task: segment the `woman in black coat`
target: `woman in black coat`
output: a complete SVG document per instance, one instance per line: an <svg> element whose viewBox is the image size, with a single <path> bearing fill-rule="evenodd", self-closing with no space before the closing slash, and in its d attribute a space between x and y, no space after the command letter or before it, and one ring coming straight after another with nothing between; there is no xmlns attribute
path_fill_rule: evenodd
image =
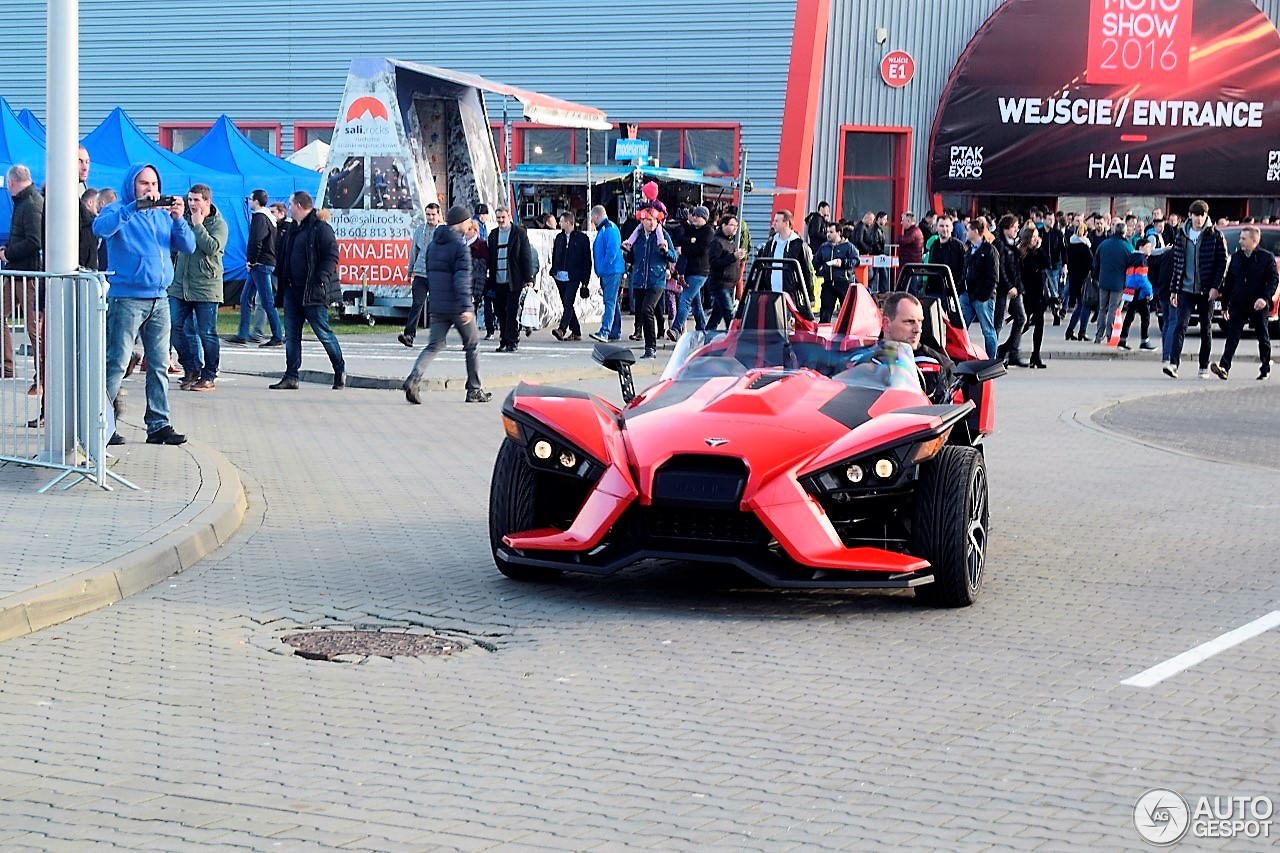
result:
<svg viewBox="0 0 1280 853"><path fill-rule="evenodd" d="M1044 326L1044 313L1046 308L1044 276L1049 267L1049 260L1037 227L1033 224L1024 228L1019 237L1018 252L1020 257L1023 300L1028 319L1033 329L1033 351L1029 361L1031 368L1046 368L1041 357L1041 349Z"/></svg>
<svg viewBox="0 0 1280 853"><path fill-rule="evenodd" d="M1088 229L1084 222L1079 222L1074 233L1067 241L1066 260L1068 271L1068 306L1073 309L1066 331L1066 340L1086 340L1091 309L1084 304L1083 290L1091 274L1093 259L1093 251L1088 235ZM1080 323L1080 329L1078 337L1074 331L1078 319Z"/></svg>

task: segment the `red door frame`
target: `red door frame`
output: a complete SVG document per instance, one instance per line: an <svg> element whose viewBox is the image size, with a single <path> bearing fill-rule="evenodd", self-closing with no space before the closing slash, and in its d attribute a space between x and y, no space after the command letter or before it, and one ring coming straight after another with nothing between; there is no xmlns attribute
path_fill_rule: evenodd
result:
<svg viewBox="0 0 1280 853"><path fill-rule="evenodd" d="M836 197L834 210L837 214L844 210L843 199L845 176L845 140L848 133L869 133L890 134L896 137L896 145L893 155L893 174L888 176L893 182L894 210L889 211L891 228L894 234L900 233L900 218L902 213L910 209L908 203L910 180L911 153L913 149L913 129L908 126L841 125L839 129L838 145ZM855 219L860 218L865 211L855 211ZM916 211L918 218L923 213Z"/></svg>

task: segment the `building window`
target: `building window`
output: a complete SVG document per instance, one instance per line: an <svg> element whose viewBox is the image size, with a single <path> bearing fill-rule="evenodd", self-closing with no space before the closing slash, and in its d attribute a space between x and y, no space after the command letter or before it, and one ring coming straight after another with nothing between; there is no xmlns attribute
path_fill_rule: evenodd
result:
<svg viewBox="0 0 1280 853"><path fill-rule="evenodd" d="M181 153L202 138L213 122L173 122L159 124L159 144L175 153ZM280 123L266 122L235 122L236 127L253 143L267 152L279 156L280 152L281 128Z"/></svg>
<svg viewBox="0 0 1280 853"><path fill-rule="evenodd" d="M307 122L294 122L294 151L300 150L312 142L319 140L331 144L334 125L333 121Z"/></svg>
<svg viewBox="0 0 1280 853"><path fill-rule="evenodd" d="M280 157L281 149L281 127L279 123L259 122L235 122L237 128L252 142L266 152Z"/></svg>
<svg viewBox="0 0 1280 853"><path fill-rule="evenodd" d="M907 202L911 132L910 128L876 127L843 127L838 166L840 178L836 201L839 218L849 220L858 220L868 211L889 213L890 224L896 227L902 212L909 209Z"/></svg>
<svg viewBox="0 0 1280 853"><path fill-rule="evenodd" d="M735 124L686 124L641 125L636 136L650 141L650 159L662 167L698 169L713 175L737 175L741 127ZM524 163L538 164L583 165L587 162L587 131L554 128L522 122L512 124L513 165ZM590 161L597 165L620 165L614 158L614 141L620 137L617 130L605 131L590 131ZM503 131L501 122L491 122L499 161L504 170Z"/></svg>
<svg viewBox="0 0 1280 853"><path fill-rule="evenodd" d="M179 154L189 148L203 136L211 126L211 122L203 123L160 123L159 128L159 142L161 146Z"/></svg>
<svg viewBox="0 0 1280 853"><path fill-rule="evenodd" d="M736 129L708 129L692 129L684 131L682 162L684 168L699 169L708 174L721 175L735 175L738 170L738 142Z"/></svg>
<svg viewBox="0 0 1280 853"><path fill-rule="evenodd" d="M527 128L521 130L522 142L522 162L532 164L569 164L574 162L573 153L573 134L570 130L557 129Z"/></svg>

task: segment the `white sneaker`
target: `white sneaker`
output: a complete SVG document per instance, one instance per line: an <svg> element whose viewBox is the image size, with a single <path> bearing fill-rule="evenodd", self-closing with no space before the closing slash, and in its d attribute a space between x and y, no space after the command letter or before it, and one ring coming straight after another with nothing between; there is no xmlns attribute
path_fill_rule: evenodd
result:
<svg viewBox="0 0 1280 853"><path fill-rule="evenodd" d="M1165 363L1162 367L1163 373L1173 379L1178 379L1178 367L1170 363Z"/></svg>
<svg viewBox="0 0 1280 853"><path fill-rule="evenodd" d="M1198 371L1198 378L1203 379L1207 379L1212 378L1211 372L1207 369L1203 369Z"/></svg>

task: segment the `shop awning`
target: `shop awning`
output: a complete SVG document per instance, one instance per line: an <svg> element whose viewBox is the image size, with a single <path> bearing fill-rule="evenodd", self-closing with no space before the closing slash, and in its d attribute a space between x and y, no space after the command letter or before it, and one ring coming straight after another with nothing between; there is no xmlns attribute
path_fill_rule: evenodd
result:
<svg viewBox="0 0 1280 853"><path fill-rule="evenodd" d="M512 98L521 104L525 119L531 122L553 126L599 130L609 130L613 127L602 110L567 101L463 72L394 59L389 61L394 67L439 80L475 88L485 92Z"/></svg>
<svg viewBox="0 0 1280 853"><path fill-rule="evenodd" d="M521 163L516 165L511 172L512 183L528 184L585 185L588 180L586 166L570 165L545 165ZM615 166L593 165L590 174L590 184L597 185L629 178L633 175L633 168L626 166Z"/></svg>

